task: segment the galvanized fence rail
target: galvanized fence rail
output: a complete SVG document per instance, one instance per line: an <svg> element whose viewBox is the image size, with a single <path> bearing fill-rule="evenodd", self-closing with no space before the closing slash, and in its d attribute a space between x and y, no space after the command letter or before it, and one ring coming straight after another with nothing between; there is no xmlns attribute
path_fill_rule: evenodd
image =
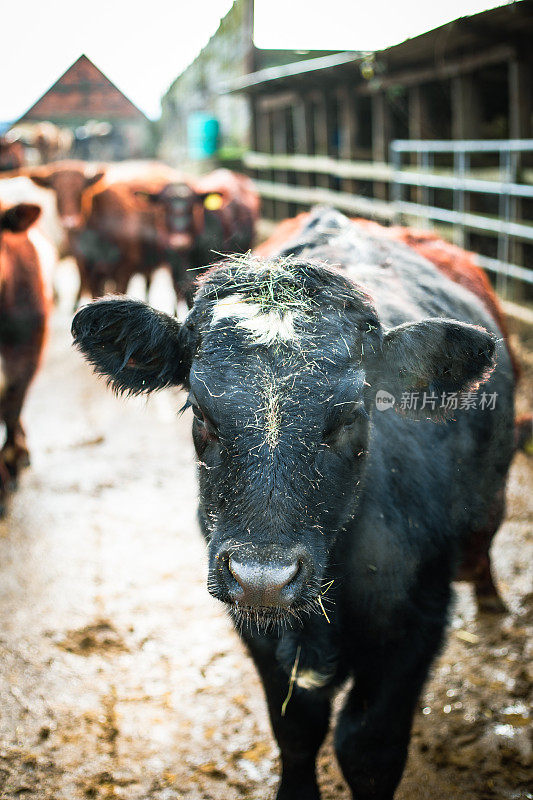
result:
<svg viewBox="0 0 533 800"><path fill-rule="evenodd" d="M412 217L449 224L453 227L455 241L463 246L465 231L472 231L497 237L497 258L478 255L479 264L496 274L497 288L502 296L507 297L509 278L533 285L533 269L512 263L510 256L513 242L533 243L533 221L521 219L519 214L520 200L533 200L533 184L518 181L521 154L533 152L533 140L457 140L453 141L415 140L394 140L390 147L390 159L393 170L391 178L391 199L396 220L401 221L403 217ZM471 168L472 154L496 154L498 158L498 180L474 177ZM492 216L468 212L468 201L471 194L498 196L498 216ZM452 174L440 174L434 170L436 154L451 154L453 162ZM438 206L434 199L434 189L450 189L453 194L453 209ZM404 200L405 187L418 187L419 202ZM407 155L411 161L414 153L417 167L403 162Z"/></svg>
<svg viewBox="0 0 533 800"><path fill-rule="evenodd" d="M242 159L246 168L267 175L254 181L262 197L281 203L286 210L291 203L303 207L319 203L329 204L349 214L371 217L386 223L418 220L452 228L449 233L457 244L464 246L469 232L497 241L486 249L494 256L478 255L479 264L495 274L497 289L504 299L511 296L510 283L533 285L533 270L527 262L528 253L533 252L533 220L523 218L521 203L533 202L533 169L521 169L524 154L533 152L533 140L394 140L390 148L390 162L354 161L329 156L277 153L247 152ZM389 201L345 190L346 182L363 181L371 186L380 183L390 185ZM479 213L471 210L473 196L497 198L497 214ZM316 184L316 175L323 175L341 182L340 188L328 188ZM474 156L485 153L497 164L488 168L473 164ZM437 202L439 190L448 190L452 200L445 205ZM416 201L406 198L406 191L416 189ZM443 155L449 162L445 168L435 163ZM513 259L518 247L522 248L521 258Z"/></svg>

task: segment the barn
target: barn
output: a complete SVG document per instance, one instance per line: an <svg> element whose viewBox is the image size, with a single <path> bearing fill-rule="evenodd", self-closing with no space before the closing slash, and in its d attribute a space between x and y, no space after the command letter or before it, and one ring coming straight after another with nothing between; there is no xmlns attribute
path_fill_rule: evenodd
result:
<svg viewBox="0 0 533 800"><path fill-rule="evenodd" d="M227 81L225 89L231 96L247 97L249 103L251 148L243 157L244 164L259 184L265 216L278 220L317 203L327 203L349 213L375 218L383 222L402 221L426 227L433 224L446 237L481 254L480 263L495 274L500 292L531 296L533 281L533 170L533 64L530 44L533 33L533 1L521 0L451 22L375 53L342 52L256 70Z"/></svg>
<svg viewBox="0 0 533 800"><path fill-rule="evenodd" d="M73 156L90 159L107 159L111 160L142 156L149 154L151 142L150 122L143 112L117 88L114 83L83 53L32 106L12 126L28 139L35 129L51 123L59 128L69 130L73 136Z"/></svg>
<svg viewBox="0 0 533 800"><path fill-rule="evenodd" d="M246 97L224 92L224 86L229 82L241 79L251 72L291 62L329 55L334 51L265 50L254 45L254 0L236 0L221 21L217 30L191 64L175 79L162 98L161 136L160 155L169 163L182 165L186 163L192 168L203 165L212 157L228 162L237 160L250 146L251 117Z"/></svg>

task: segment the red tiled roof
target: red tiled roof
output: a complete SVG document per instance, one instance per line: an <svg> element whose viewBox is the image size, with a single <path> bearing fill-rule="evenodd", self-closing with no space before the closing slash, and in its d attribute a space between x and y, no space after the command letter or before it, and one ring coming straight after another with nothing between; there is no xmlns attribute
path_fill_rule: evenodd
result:
<svg viewBox="0 0 533 800"><path fill-rule="evenodd" d="M31 121L85 119L109 120L114 119L146 119L145 115L83 54L67 70L18 121Z"/></svg>

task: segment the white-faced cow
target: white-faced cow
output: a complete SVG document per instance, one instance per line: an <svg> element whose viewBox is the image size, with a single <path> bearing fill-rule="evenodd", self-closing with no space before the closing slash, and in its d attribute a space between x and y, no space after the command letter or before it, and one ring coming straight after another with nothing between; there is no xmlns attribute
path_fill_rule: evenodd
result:
<svg viewBox="0 0 533 800"><path fill-rule="evenodd" d="M209 549L209 591L227 605L261 675L282 760L282 777L277 800L316 800L315 757L328 728L333 693L344 681L354 680L336 725L335 751L356 800L392 800L407 757L411 724L419 693L444 636L453 580L466 542L482 530L499 524L506 476L513 452L513 379L511 363L496 322L479 299L402 243L387 240L327 209L312 213L295 241L269 259L232 258L206 274L184 324L130 299L101 300L80 310L73 323L75 342L99 374L105 375L119 392L143 393L174 385L186 387L192 411L200 490L199 518Z"/></svg>

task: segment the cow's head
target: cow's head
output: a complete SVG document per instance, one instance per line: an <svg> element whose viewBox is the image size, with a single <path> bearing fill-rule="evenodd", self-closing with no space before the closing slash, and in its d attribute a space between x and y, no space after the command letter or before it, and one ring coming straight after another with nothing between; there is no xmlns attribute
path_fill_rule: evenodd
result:
<svg viewBox="0 0 533 800"><path fill-rule="evenodd" d="M107 377L117 391L137 394L175 385L186 387L193 416L193 437L199 464L200 510L209 546L209 591L240 615L254 614L268 620L298 616L299 611L317 608L334 541L356 512L368 452L373 398L379 385L401 390L456 391L476 383L492 365L494 342L486 331L454 321L428 320L384 331L368 296L339 272L317 265L287 260L264 262L236 257L208 273L196 297L194 306L184 324L139 302L126 299L101 300L82 309L74 318L73 333L77 345L96 370Z"/></svg>
<svg viewBox="0 0 533 800"><path fill-rule="evenodd" d="M55 192L57 210L63 227L68 231L72 231L80 229L83 223L82 208L82 196L84 191L95 184L104 177L105 172L92 170L89 166L82 163L68 161L50 165L43 170L36 171L30 174L31 180L40 187L50 189Z"/></svg>
<svg viewBox="0 0 533 800"><path fill-rule="evenodd" d="M157 192L137 191L137 195L143 197L149 202L158 206L163 210L164 218L163 244L168 250L180 253L184 253L191 250L197 237L201 234L204 228L205 210L215 210L221 207L223 200L222 196L216 192L197 192L188 183L172 183Z"/></svg>
<svg viewBox="0 0 533 800"><path fill-rule="evenodd" d="M6 137L0 137L0 171L7 171L16 170L24 164L24 153L21 142L16 138L8 134Z"/></svg>

